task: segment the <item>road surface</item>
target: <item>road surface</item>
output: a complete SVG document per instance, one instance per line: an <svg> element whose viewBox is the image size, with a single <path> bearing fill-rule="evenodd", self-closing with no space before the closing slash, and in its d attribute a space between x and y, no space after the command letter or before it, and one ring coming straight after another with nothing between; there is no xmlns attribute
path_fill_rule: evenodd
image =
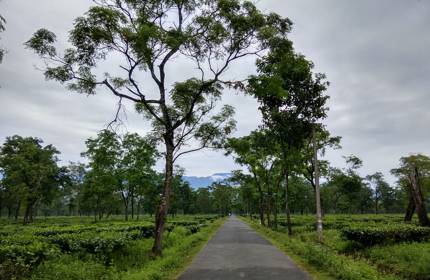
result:
<svg viewBox="0 0 430 280"><path fill-rule="evenodd" d="M224 224L193 261L191 265L177 280L231 280L236 279L259 280L308 280L312 279L308 274L304 272L293 263L290 258L249 227L235 216L231 216Z"/></svg>

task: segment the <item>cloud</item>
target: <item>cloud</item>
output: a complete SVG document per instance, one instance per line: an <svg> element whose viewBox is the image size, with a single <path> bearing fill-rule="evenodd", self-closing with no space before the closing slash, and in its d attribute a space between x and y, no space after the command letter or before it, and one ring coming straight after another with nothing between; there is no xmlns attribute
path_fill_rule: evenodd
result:
<svg viewBox="0 0 430 280"><path fill-rule="evenodd" d="M294 27L291 37L294 42L296 50L304 54L315 63L315 70L326 73L331 85L328 92L331 97L329 116L325 122L332 134L343 136L343 150L328 153L327 158L336 166L343 166L341 155L356 154L364 160L363 175L382 170L393 183L389 170L396 166L400 157L412 152L430 153L429 140L430 106L430 66L428 26L430 26L430 3L425 1L381 0L344 1L330 0L323 1L315 0L266 0L258 2L258 6L266 12L274 11L293 20ZM84 141L106 126L113 117L117 100L104 92L89 97L68 92L60 84L45 81L42 74L34 66L42 66L41 61L22 45L39 27L46 27L57 34L62 47L67 46L67 31L71 28L74 18L83 14L92 2L84 0L39 0L35 1L16 0L0 2L2 13L8 21L7 30L2 36L2 44L8 51L3 64L0 64L0 140L14 134L38 136L62 151L62 161L79 160L79 154L84 150ZM188 155L179 161L190 175L202 176L238 168L231 158L225 158L222 152L207 151ZM237 136L245 135L259 124L260 118L255 100L228 91L222 102L236 106L238 126ZM145 133L149 130L149 124L133 112L133 108L130 103L127 107L127 130ZM170 83L196 73L185 61L176 61L169 69ZM253 60L246 60L228 70L231 77L244 77L253 72ZM110 60L103 66L112 71L119 71ZM152 87L149 83L145 90L151 91Z"/></svg>

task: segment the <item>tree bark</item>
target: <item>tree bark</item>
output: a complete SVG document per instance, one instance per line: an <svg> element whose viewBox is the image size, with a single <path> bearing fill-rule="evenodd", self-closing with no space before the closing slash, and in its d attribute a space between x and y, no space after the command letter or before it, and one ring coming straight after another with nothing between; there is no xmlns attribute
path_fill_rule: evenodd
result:
<svg viewBox="0 0 430 280"><path fill-rule="evenodd" d="M315 185L316 209L317 227L317 232L318 242L322 243L323 241L323 232L322 217L321 204L320 195L319 174L318 150L317 147L316 140L315 129L314 127L313 134L313 139L314 165L314 169L315 177L314 175Z"/></svg>
<svg viewBox="0 0 430 280"><path fill-rule="evenodd" d="M289 198L288 194L289 190L289 171L287 170L285 170L285 208L287 223L287 227L288 235L290 236L292 235L291 216L289 205Z"/></svg>
<svg viewBox="0 0 430 280"><path fill-rule="evenodd" d="M278 195L277 195L279 192L281 180L278 180L277 182L276 189L274 201L274 227L276 231L278 227Z"/></svg>
<svg viewBox="0 0 430 280"><path fill-rule="evenodd" d="M24 215L24 224L28 224L33 222L34 212L36 205L37 201L31 200L32 201L27 201L27 203Z"/></svg>
<svg viewBox="0 0 430 280"><path fill-rule="evenodd" d="M411 188L409 185L408 189L408 193L409 199L404 219L404 222L411 222L412 220L413 215L415 211L415 204L412 193Z"/></svg>
<svg viewBox="0 0 430 280"><path fill-rule="evenodd" d="M255 173L254 175L254 179L255 183L257 186L259 198L258 197L259 207L260 221L261 225L265 226L266 224L264 220L264 205L263 196L263 192L261 189L261 187L257 180Z"/></svg>
<svg viewBox="0 0 430 280"><path fill-rule="evenodd" d="M153 257L162 256L162 242L165 225L168 212L170 195L173 175L173 154L174 148L173 141L173 137L169 138L171 139L166 139L165 172L164 188L156 214L155 221L155 237L154 244L152 249L152 253Z"/></svg>
<svg viewBox="0 0 430 280"><path fill-rule="evenodd" d="M18 220L19 212L21 207L21 203L20 200L17 204L16 208L15 209L15 214L14 216L15 220Z"/></svg>
<svg viewBox="0 0 430 280"><path fill-rule="evenodd" d="M128 193L127 196L122 192L121 192L123 200L124 205L124 209L125 221L128 221L128 213L129 199L130 197Z"/></svg>
<svg viewBox="0 0 430 280"><path fill-rule="evenodd" d="M134 195L134 191L131 191L130 195L131 197L131 217L133 221L134 219L134 201L135 203L134 198L135 200Z"/></svg>
<svg viewBox="0 0 430 280"><path fill-rule="evenodd" d="M270 227L272 226L271 218L270 214L271 216L271 196L269 192L269 189L266 196L266 210L267 222L267 226Z"/></svg>
<svg viewBox="0 0 430 280"><path fill-rule="evenodd" d="M260 192L259 205L259 211L260 221L261 225L265 226L264 209L264 205L263 196L262 192Z"/></svg>
<svg viewBox="0 0 430 280"><path fill-rule="evenodd" d="M378 184L378 182L375 188L375 214L379 214L380 202L381 198L381 194Z"/></svg>
<svg viewBox="0 0 430 280"><path fill-rule="evenodd" d="M410 177L412 193L415 204L418 217L420 225L423 226L430 226L430 221L427 215L427 213L423 196L419 179L419 175L418 170L416 166L414 166L411 171Z"/></svg>

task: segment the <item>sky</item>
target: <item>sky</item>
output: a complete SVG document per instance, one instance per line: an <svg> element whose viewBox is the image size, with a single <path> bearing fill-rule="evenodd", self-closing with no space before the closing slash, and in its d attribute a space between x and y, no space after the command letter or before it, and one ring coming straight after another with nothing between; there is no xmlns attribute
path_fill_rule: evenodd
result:
<svg viewBox="0 0 430 280"><path fill-rule="evenodd" d="M290 37L298 51L314 62L316 72L324 72L331 83L327 93L330 97L328 118L324 122L332 135L342 136L342 150L328 151L325 157L334 167L345 167L343 155L357 154L364 162L360 172L363 176L379 171L384 173L390 183L395 181L388 171L396 167L400 157L413 153L422 153L430 155L430 51L430 1L420 0L259 0L256 5L265 12L275 12L292 20L294 24ZM88 0L1 0L0 13L7 19L6 32L1 34L0 45L8 51L0 68L0 144L10 135L36 136L58 148L61 152L60 158L64 164L70 161L83 161L79 154L85 150L85 140L94 136L114 118L117 100L105 91L100 91L94 96L87 96L67 91L61 84L45 80L40 69L44 66L40 59L23 45L37 29L44 27L57 34L59 50L67 46L67 32L71 29L74 19L84 13L93 2ZM186 175L205 176L218 172L226 172L239 168L231 157L225 157L222 151L203 151L185 156L177 163L186 169ZM233 136L245 136L261 123L256 101L239 93L225 92L222 102L236 107L237 130ZM135 113L131 104L127 104L122 130L146 134L150 128L149 124L140 116ZM241 78L253 73L255 67L252 59L245 59L228 71L230 78ZM182 79L192 73L187 64L179 62L171 67L168 72L171 82ZM102 66L109 71L118 71L118 64L114 59Z"/></svg>

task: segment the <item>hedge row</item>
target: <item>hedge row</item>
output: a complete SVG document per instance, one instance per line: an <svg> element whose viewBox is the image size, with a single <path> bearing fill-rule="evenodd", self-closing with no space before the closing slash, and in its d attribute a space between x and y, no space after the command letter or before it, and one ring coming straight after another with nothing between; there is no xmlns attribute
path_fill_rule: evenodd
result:
<svg viewBox="0 0 430 280"><path fill-rule="evenodd" d="M58 256L60 250L55 245L44 242L36 241L32 243L23 245L19 244L13 244L2 246L0 248L0 279L15 279L14 276L23 276L37 266L46 259Z"/></svg>
<svg viewBox="0 0 430 280"><path fill-rule="evenodd" d="M399 225L390 224L386 225L381 225L377 227L350 227L342 229L341 232L342 237L348 240L356 242L366 247L381 244L395 243L406 242L420 242L430 240L430 228L411 225Z"/></svg>
<svg viewBox="0 0 430 280"><path fill-rule="evenodd" d="M113 224L115 225L101 227L91 226L70 226L66 228L58 227L50 227L43 230L36 228L28 229L20 234L12 235L7 235L0 239L0 279L18 279L15 277L25 276L42 262L47 259L60 255L63 253L81 256L88 254L93 255L106 264L110 264L113 254L125 250L127 245L133 240L150 238L154 236L154 225L149 224L137 225ZM184 232L188 235L197 233L203 227L208 225L192 221L178 221L180 222L170 223L166 226L166 232L171 232L178 227L184 228ZM6 274L11 277L3 278Z"/></svg>

